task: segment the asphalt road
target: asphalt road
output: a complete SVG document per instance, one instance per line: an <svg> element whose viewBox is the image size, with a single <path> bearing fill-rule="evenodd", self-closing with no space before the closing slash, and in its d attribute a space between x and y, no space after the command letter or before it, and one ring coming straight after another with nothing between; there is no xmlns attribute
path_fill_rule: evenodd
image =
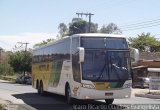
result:
<svg viewBox="0 0 160 110"><path fill-rule="evenodd" d="M62 96L54 94L49 94L46 96L42 96L38 95L36 90L31 87L31 85L27 85L15 84L9 82L1 81L0 79L0 98L11 101L15 104L22 107L17 107L18 110L28 110L33 109L33 110L37 109L38 110L87 110L99 110L100 108L104 110L108 109L109 110L132 109L137 109L133 107L135 106L136 108L138 104L139 107L139 104L145 105L150 104L159 104L155 107L159 107L160 110L160 100L160 99L152 99L146 98L134 97L134 95L132 95L132 97L128 99L116 99L113 104L114 105L106 106L103 100L97 101L81 101L75 100L75 104L73 105L67 105L64 96ZM132 91L134 92L133 93L138 90L136 89ZM142 108L138 109L141 110Z"/></svg>

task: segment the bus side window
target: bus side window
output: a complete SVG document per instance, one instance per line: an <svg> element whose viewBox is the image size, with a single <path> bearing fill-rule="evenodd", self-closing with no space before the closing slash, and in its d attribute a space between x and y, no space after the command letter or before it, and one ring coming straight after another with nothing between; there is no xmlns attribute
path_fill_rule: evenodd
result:
<svg viewBox="0 0 160 110"><path fill-rule="evenodd" d="M72 63L73 75L74 81L81 82L80 68L79 59L79 54L77 48L78 46L79 48L79 38L77 37L78 38L73 38L72 41Z"/></svg>

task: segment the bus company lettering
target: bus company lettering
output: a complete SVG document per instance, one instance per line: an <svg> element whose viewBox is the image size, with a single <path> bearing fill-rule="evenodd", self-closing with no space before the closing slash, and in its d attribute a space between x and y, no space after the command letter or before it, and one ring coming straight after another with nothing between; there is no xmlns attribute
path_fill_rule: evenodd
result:
<svg viewBox="0 0 160 110"><path fill-rule="evenodd" d="M43 65L39 65L39 70L42 71L49 71L49 64L41 64Z"/></svg>

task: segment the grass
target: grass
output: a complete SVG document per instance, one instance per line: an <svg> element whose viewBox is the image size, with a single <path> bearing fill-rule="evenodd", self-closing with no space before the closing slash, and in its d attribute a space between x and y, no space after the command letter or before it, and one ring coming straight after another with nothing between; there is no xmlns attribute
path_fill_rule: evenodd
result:
<svg viewBox="0 0 160 110"><path fill-rule="evenodd" d="M9 81L14 82L15 82L17 75L17 74L13 75L0 75L0 79Z"/></svg>

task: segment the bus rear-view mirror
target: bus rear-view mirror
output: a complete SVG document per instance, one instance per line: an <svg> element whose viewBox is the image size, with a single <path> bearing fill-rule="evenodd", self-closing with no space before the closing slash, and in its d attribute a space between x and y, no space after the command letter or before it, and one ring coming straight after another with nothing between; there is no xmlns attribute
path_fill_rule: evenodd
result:
<svg viewBox="0 0 160 110"><path fill-rule="evenodd" d="M85 52L83 47L78 47L79 55L79 60L80 64L82 62L84 62L84 56Z"/></svg>

